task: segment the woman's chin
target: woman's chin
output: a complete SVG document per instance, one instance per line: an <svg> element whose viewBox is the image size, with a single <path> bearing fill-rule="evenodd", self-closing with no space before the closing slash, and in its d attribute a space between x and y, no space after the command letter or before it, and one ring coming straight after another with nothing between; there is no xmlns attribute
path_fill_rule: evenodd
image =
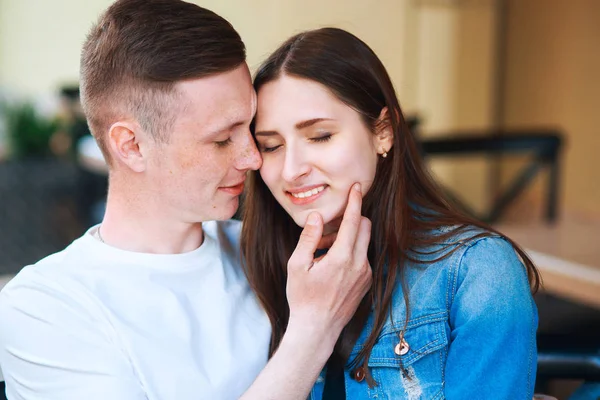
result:
<svg viewBox="0 0 600 400"><path fill-rule="evenodd" d="M337 211L330 208L328 209L316 209L308 210L304 212L295 214L292 217L295 223L302 228L304 228L306 224L307 219L311 212L317 212L321 215L325 227L331 226L338 227L341 222L344 210L343 209Z"/></svg>

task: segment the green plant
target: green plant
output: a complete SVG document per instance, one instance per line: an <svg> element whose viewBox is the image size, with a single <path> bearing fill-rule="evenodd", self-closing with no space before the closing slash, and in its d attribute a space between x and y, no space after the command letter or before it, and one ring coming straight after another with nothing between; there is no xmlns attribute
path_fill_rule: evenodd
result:
<svg viewBox="0 0 600 400"><path fill-rule="evenodd" d="M40 115L31 103L27 102L18 104L4 104L3 110L6 126L6 131L10 156L20 158L32 156L45 156L51 154L49 143L52 136L59 128L58 120L46 118Z"/></svg>

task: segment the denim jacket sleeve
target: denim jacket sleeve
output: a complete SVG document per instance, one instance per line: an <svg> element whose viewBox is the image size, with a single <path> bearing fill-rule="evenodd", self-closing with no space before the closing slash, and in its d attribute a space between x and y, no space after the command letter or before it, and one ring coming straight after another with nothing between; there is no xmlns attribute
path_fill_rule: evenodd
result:
<svg viewBox="0 0 600 400"><path fill-rule="evenodd" d="M486 398L520 400L530 400L533 395L537 361L536 344L537 310L531 294L525 268L508 242L499 237L487 237L470 242L457 258L449 295L450 342L445 374L445 395L448 400Z"/></svg>

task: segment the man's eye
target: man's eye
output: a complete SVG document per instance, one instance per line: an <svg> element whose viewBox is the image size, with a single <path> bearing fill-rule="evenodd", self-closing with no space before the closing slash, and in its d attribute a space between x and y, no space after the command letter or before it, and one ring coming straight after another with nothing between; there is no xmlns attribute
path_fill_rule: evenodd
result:
<svg viewBox="0 0 600 400"><path fill-rule="evenodd" d="M227 139L223 141L218 141L214 143L220 148L225 147L231 143L232 142L231 138L227 138Z"/></svg>

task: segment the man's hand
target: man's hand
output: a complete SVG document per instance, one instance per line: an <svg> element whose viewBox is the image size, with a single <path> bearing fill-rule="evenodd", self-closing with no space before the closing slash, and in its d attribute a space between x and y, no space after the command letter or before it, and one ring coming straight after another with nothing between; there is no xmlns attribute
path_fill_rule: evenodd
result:
<svg viewBox="0 0 600 400"><path fill-rule="evenodd" d="M367 257L367 253L371 232L371 222L361 215L362 196L359 184L355 184L350 192L347 206L335 241L325 256L315 259L314 253L322 242L323 222L321 216L315 212L310 214L297 246L288 263L287 293L290 310L289 330L298 330L307 334L320 336L322 340L335 342L344 327L352 317L371 284L372 273Z"/></svg>
<svg viewBox="0 0 600 400"><path fill-rule="evenodd" d="M263 371L241 399L246 400L283 400L301 400L306 399L321 370L330 356L343 327L348 323L371 285L372 273L367 258L367 251L370 239L371 222L361 215L362 196L360 185L356 184L350 192L348 204L335 241L325 256L314 260L314 254L319 246L328 246L332 237L322 239L323 227L322 217L317 213L311 214L295 250L288 263L287 293L290 310L290 317L287 329L277 350Z"/></svg>

